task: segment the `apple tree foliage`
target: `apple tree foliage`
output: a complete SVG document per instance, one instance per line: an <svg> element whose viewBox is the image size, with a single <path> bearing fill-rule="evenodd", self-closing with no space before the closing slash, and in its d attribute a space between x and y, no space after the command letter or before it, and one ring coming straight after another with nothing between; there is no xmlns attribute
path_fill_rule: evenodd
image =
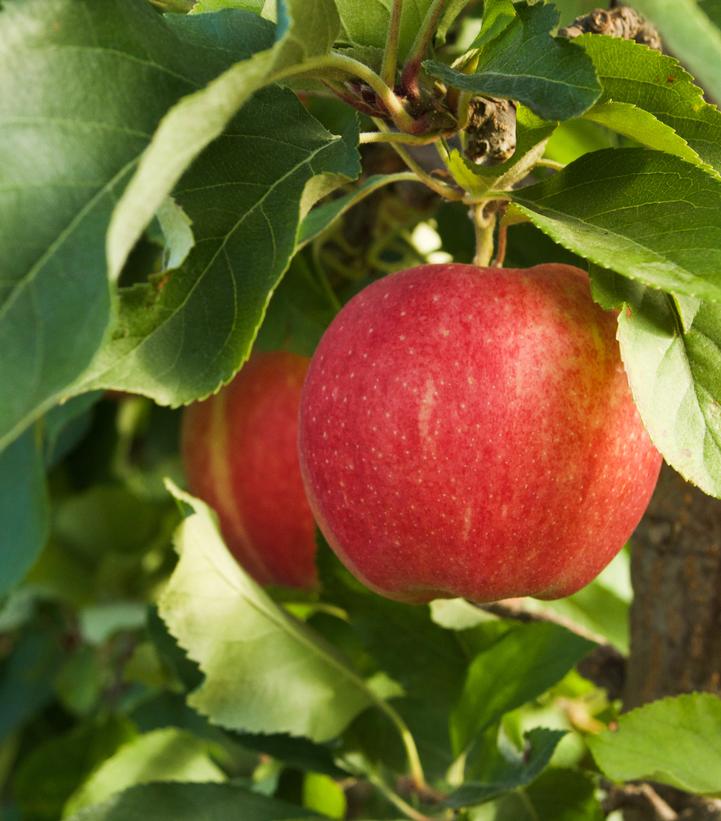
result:
<svg viewBox="0 0 721 821"><path fill-rule="evenodd" d="M634 42L587 34L572 41L556 36L557 24L591 8L581 0L529 4L507 0L387 0L2 0L0 7L0 589L0 815L9 819L245 819L599 819L609 784L646 779L710 797L721 793L721 701L709 694L666 699L621 715L619 700L583 677L575 666L601 643L628 652L629 584L623 555L590 587L557 603L527 603L551 621L521 622L492 615L459 600L409 608L363 590L321 544L319 593L261 589L228 555L210 509L184 492L178 456L178 408L215 392L239 370L253 348L287 348L309 355L339 306L373 278L444 253L461 262L474 258L474 230L467 211L496 202L509 266L564 260L590 269L596 300L618 311L618 339L635 400L655 444L672 467L712 496L721 497L721 116L721 13L713 0L637 0L637 8L656 24L677 59ZM470 99L478 95L516 101L517 149L497 165L470 162L456 133ZM408 107L397 88L420 72L425 97Z"/></svg>

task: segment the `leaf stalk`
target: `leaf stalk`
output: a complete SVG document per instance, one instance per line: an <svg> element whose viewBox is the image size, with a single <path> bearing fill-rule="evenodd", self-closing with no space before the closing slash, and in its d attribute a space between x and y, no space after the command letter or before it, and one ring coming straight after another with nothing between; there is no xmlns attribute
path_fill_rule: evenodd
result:
<svg viewBox="0 0 721 821"><path fill-rule="evenodd" d="M446 0L433 0L429 8L413 43L403 69L401 77L401 86L410 99L420 99L420 89L418 78L422 62L433 40L439 20L445 6Z"/></svg>
<svg viewBox="0 0 721 821"><path fill-rule="evenodd" d="M383 81L393 90L395 87L396 75L397 69L401 19L403 0L393 0L389 24L380 76Z"/></svg>

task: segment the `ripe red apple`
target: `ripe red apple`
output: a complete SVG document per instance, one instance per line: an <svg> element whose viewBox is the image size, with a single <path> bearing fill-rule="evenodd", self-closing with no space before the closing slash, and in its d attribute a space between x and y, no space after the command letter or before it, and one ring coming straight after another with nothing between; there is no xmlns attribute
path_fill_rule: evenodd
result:
<svg viewBox="0 0 721 821"><path fill-rule="evenodd" d="M254 354L233 381L216 395L185 409L182 426L182 454L190 490L216 510L226 543L241 565L260 582L308 588L315 585L315 526L304 492L299 469L297 449L298 412L302 385L310 360L290 353L275 352Z"/></svg>
<svg viewBox="0 0 721 821"><path fill-rule="evenodd" d="M661 463L634 406L615 340L615 317L592 302L587 274L568 265L548 264L520 271L451 264L423 266L394 274L369 286L343 307L323 337L311 363L302 396L299 437L301 468L312 510L330 544L351 571L375 591L400 601L423 602L438 597L463 597L480 602L527 595L550 599L569 595L593 579L625 543L644 512L656 482Z"/></svg>

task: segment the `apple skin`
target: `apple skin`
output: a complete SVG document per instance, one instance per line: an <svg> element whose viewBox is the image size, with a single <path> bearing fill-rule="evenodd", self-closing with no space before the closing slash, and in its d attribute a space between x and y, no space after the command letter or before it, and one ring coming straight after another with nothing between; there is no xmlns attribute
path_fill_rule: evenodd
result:
<svg viewBox="0 0 721 821"><path fill-rule="evenodd" d="M298 413L302 386L309 360L291 353L273 352L253 355L232 382L215 395L185 409L182 422L181 449L189 486L192 492L212 506L218 514L222 532L227 545L240 564L260 583L309 588L316 585L315 552L315 524L305 496L299 469L297 449Z"/></svg>
<svg viewBox="0 0 721 821"><path fill-rule="evenodd" d="M626 543L649 502L662 463L634 406L615 338L616 316L593 303L587 273L568 265L547 264L528 269L480 269L468 264L426 265L394 274L366 287L343 308L324 335L311 362L301 401L299 444L302 474L311 508L327 540L346 566L371 589L392 599L418 603L441 597L462 597L479 602L529 595L547 599L567 596L591 581Z"/></svg>

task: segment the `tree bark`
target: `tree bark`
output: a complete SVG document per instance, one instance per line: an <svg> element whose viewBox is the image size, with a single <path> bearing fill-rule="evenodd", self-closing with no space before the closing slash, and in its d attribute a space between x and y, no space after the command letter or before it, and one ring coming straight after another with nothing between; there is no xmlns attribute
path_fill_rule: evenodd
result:
<svg viewBox="0 0 721 821"><path fill-rule="evenodd" d="M688 484L674 471L664 466L651 504L633 539L631 569L634 597L631 612L631 651L626 674L624 708L630 709L662 697L694 691L708 691L721 694L721 503ZM706 800L659 786L657 791L677 813L678 821L708 821L721 819L719 802ZM659 821L658 811L648 802L645 807L626 808L623 817L628 821Z"/></svg>
<svg viewBox="0 0 721 821"><path fill-rule="evenodd" d="M624 706L628 709L665 696L700 690L721 693L721 503L688 484L675 472L664 466L658 485L648 510L633 539L631 567L634 598L631 613L631 651L627 672Z"/></svg>

